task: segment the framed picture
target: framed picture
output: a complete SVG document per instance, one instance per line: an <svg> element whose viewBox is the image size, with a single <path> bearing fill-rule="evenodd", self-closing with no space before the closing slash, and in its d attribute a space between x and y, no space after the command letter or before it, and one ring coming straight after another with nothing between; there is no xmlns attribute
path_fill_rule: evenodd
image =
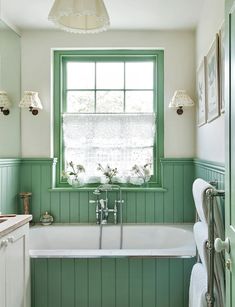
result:
<svg viewBox="0 0 235 307"><path fill-rule="evenodd" d="M219 88L218 67L218 34L216 34L216 37L206 57L206 102L207 118L207 122L210 122L216 118L220 115L219 100Z"/></svg>
<svg viewBox="0 0 235 307"><path fill-rule="evenodd" d="M219 32L219 76L220 94L220 110L222 114L225 110L225 84L224 86L225 78L225 41L224 22Z"/></svg>
<svg viewBox="0 0 235 307"><path fill-rule="evenodd" d="M206 98L205 75L205 57L204 57L197 71L197 122L198 126L201 126L206 123Z"/></svg>

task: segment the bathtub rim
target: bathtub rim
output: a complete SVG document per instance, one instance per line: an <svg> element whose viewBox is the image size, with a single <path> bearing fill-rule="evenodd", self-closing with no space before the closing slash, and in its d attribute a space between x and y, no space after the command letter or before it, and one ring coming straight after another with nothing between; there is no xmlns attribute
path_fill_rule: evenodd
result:
<svg viewBox="0 0 235 307"><path fill-rule="evenodd" d="M129 252L127 253L129 254L118 254L112 253L108 254L109 250L103 250L101 251L106 253L102 254L98 254L97 256L97 250L92 250L96 252L96 254L85 253L81 253L82 250L79 250L79 254L75 254L75 253L68 254L67 250L66 249L64 253L57 254L59 250L55 250L56 252L54 255L53 250L50 250L50 254L45 252L47 252L47 250L35 250L34 249L35 253L31 250L29 253L31 259L98 259L103 258L101 259L112 258L120 258L141 259L152 259L156 258L167 259L187 259L196 257L196 252L189 255L189 253L187 254L182 253L182 255L174 255L146 254L142 254L138 252L138 255L131 255L131 250L125 250Z"/></svg>
<svg viewBox="0 0 235 307"><path fill-rule="evenodd" d="M80 222L71 222L73 223L65 222L53 222L52 224L48 225L43 225L39 222L31 222L29 226L30 229L35 228L39 228L37 227L43 228L65 226L85 226L98 227L127 226L174 226L176 227L185 226L193 229L194 222L180 222L154 223L146 223L142 222L134 223L130 222L126 223L124 221L121 225L121 223L113 224L115 223L101 224L92 223Z"/></svg>
<svg viewBox="0 0 235 307"><path fill-rule="evenodd" d="M195 241L193 247L186 247L183 251L182 248L162 249L81 249L76 250L64 249L65 250L58 249L54 250L40 249L41 250L33 249L29 249L30 258L95 258L192 258L196 256L196 252ZM104 227L139 226L158 226L182 228L182 225L184 230L189 231L193 234L193 227L194 223L126 223L114 225L115 224L100 225L93 223L53 223L52 225L46 226L39 224L32 225L29 229L45 229L59 227L81 227L83 226L101 228L99 227ZM164 253L163 250L168 251L168 254Z"/></svg>

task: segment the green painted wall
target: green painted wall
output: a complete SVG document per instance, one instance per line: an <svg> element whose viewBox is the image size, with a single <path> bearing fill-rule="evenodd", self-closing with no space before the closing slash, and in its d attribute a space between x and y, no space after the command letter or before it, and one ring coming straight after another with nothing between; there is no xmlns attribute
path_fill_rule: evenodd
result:
<svg viewBox="0 0 235 307"><path fill-rule="evenodd" d="M225 168L223 164L215 163L208 161L200 160L196 160L195 158L194 162L195 168L195 178L201 178L209 182L212 181L217 183L217 184L216 188L219 189L224 190L225 188ZM222 210L223 214L224 213L225 199L221 197L220 197L216 200L220 203Z"/></svg>
<svg viewBox="0 0 235 307"><path fill-rule="evenodd" d="M140 307L188 307L188 294L190 271L196 259L151 259L121 258L117 259L109 258L104 259L99 258L95 259L31 259L32 277L32 307Z"/></svg>
<svg viewBox="0 0 235 307"><path fill-rule="evenodd" d="M19 35L15 32L6 24L0 19L0 89L2 91L6 91L9 98L11 102L10 113L7 117L0 111L0 125L1 137L0 154L0 158L19 157L21 151L20 116L20 109L18 105L21 98L21 39Z"/></svg>
<svg viewBox="0 0 235 307"><path fill-rule="evenodd" d="M218 185L217 188L218 189L224 189L225 179L225 168L223 164L211 162L209 161L199 160L195 159L194 161L195 169L195 178L201 178L209 182L212 181L216 181Z"/></svg>
<svg viewBox="0 0 235 307"><path fill-rule="evenodd" d="M19 189L20 167L20 163L21 163L20 159L0 159L0 212L5 213L17 213L19 208L18 209L19 203L19 199L18 195Z"/></svg>
<svg viewBox="0 0 235 307"><path fill-rule="evenodd" d="M128 258L110 259L32 259L32 307L107 307L139 307L188 307L188 292L190 272L195 259L140 259ZM92 205L88 205L88 200L93 198L92 189L88 191L76 191L72 189L64 190L49 190L52 185L52 177L53 159L25 159L19 160L15 159L7 160L0 159L0 211L11 213L21 209L22 205L18 195L20 191L32 191L31 209L36 222L44 211L49 210L54 216L56 222L95 222L95 210ZM187 159L161 159L162 173L162 184L165 189L134 190L123 190L123 197L125 201L124 210L124 222L162 223L173 222L193 222L195 218L195 211L191 191L194 178L200 177L208 181L218 181L218 188L222 189L224 185L224 166L206 161ZM114 199L115 195L110 198Z"/></svg>
<svg viewBox="0 0 235 307"><path fill-rule="evenodd" d="M39 221L40 215L47 210L53 214L56 222L95 222L95 209L93 205L88 205L88 200L94 198L92 193L93 189L87 190L59 189L49 190L52 186L52 177L53 159L0 159L0 211L4 213L22 212L22 205L18 195L19 192L28 191L33 193L31 201L31 211L34 217L34 221ZM146 190L142 189L130 190L127 189L123 191L123 198L125 201L123 208L123 221L134 223L141 222L145 223L190 222L194 222L195 211L192 196L191 189L194 178L200 177L208 181L217 181L219 190L224 188L224 168L222 165L206 161L189 159L161 159L162 175L162 185L167 190L159 189L152 189ZM117 195L113 194L111 200L117 198Z"/></svg>
<svg viewBox="0 0 235 307"><path fill-rule="evenodd" d="M162 189L150 189L146 191L137 189L127 190L123 190L123 198L125 202L123 206L123 221L133 223L153 223L157 222L161 223L174 222L193 222L195 217L191 188L194 177L194 165L192 159L161 159L162 175L162 183L166 191ZM75 190L55 189L50 191L52 179L52 159L23 159L21 166L21 170L20 191L27 191L32 192L31 209L35 222L39 220L41 214L48 210L54 217L56 222L88 222L95 223L95 205L89 205L89 199L95 199L92 193L94 189L86 190ZM118 198L113 192L110 196L110 200Z"/></svg>

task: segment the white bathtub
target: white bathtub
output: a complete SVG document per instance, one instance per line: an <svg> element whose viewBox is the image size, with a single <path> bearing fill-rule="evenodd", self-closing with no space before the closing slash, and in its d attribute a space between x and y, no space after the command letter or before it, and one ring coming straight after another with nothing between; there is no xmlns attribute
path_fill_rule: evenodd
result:
<svg viewBox="0 0 235 307"><path fill-rule="evenodd" d="M124 224L121 232L121 225L103 225L101 229L99 225L67 224L55 224L50 226L34 226L30 228L30 256L34 258L83 258L106 257L194 257L196 252L192 229L192 225L186 224Z"/></svg>

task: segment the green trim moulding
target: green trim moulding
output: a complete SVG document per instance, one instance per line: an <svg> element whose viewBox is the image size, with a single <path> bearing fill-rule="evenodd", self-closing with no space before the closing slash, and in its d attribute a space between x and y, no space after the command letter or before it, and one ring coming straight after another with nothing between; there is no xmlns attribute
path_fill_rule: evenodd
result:
<svg viewBox="0 0 235 307"><path fill-rule="evenodd" d="M156 126L156 132L154 150L154 175L152 176L154 183L160 184L161 179L160 158L164 156L164 50L145 49L136 50L119 49L115 50L53 50L53 73L54 79L53 86L54 98L53 96L54 114L54 153L57 158L58 156L58 162L56 166L56 175L54 179L57 187L68 187L68 183L63 181L61 177L62 170L64 169L64 158L63 160L64 150L62 132L61 115L64 111L64 104L66 100L65 96L67 91L66 86L66 63L69 61L113 61L144 61L149 60L153 61L155 66L154 73L155 82L154 91L154 110L157 115Z"/></svg>

